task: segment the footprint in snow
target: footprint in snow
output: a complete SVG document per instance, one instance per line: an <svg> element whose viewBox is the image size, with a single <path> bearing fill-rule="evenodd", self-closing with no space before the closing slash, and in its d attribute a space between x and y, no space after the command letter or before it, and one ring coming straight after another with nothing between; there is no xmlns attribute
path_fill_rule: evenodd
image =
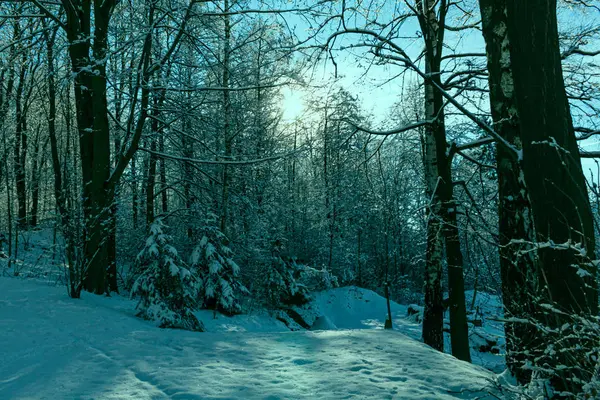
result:
<svg viewBox="0 0 600 400"><path fill-rule="evenodd" d="M362 370L365 369L365 366L361 365L358 365L354 366L348 369L353 372L357 372Z"/></svg>
<svg viewBox="0 0 600 400"><path fill-rule="evenodd" d="M389 380L389 381L398 382L406 382L407 380L407 378L405 377L389 376L385 378Z"/></svg>
<svg viewBox="0 0 600 400"><path fill-rule="evenodd" d="M313 360L303 359L296 359L292 361L292 362L297 365L305 365L314 363L314 361Z"/></svg>

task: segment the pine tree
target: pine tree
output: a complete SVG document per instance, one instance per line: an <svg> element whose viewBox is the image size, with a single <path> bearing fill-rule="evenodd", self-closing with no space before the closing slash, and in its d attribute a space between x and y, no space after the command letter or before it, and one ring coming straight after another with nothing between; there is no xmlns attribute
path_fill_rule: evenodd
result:
<svg viewBox="0 0 600 400"><path fill-rule="evenodd" d="M217 310L225 314L232 315L241 312L239 296L248 293L247 288L240 282L240 269L233 259L233 252L226 244L228 239L216 226L209 224L201 229L205 232L192 254L190 262L193 270L199 277L199 296L202 307Z"/></svg>
<svg viewBox="0 0 600 400"><path fill-rule="evenodd" d="M204 327L192 313L198 288L197 278L185 267L176 250L170 243L172 240L170 236L163 233L165 226L160 219L156 219L150 227L150 235L147 240L144 247L137 257L138 266L143 271L134 284L132 290L132 296L140 296L140 301L137 306L138 316L145 319L157 321L161 328L176 328L194 331L203 331Z"/></svg>
<svg viewBox="0 0 600 400"><path fill-rule="evenodd" d="M273 258L272 264L267 277L267 297L271 305L277 307L297 305L298 306L306 304L312 300L309 290L304 284L298 282L301 278L304 272L304 266L297 264L294 260L286 261L277 254Z"/></svg>

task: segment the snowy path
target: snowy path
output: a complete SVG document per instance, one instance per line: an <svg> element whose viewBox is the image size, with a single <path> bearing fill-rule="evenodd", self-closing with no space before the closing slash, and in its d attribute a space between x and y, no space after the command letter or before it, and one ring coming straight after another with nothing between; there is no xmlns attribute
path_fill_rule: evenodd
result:
<svg viewBox="0 0 600 400"><path fill-rule="evenodd" d="M0 278L0 399L204 399L219 398L302 399L387 398L410 399L494 398L486 397L493 374L483 369L434 351L400 333L380 330L346 330L315 332L254 333L250 332L198 333L160 329L133 316L133 302L118 297L108 298L87 295L81 300L68 299L64 289L17 279Z"/></svg>

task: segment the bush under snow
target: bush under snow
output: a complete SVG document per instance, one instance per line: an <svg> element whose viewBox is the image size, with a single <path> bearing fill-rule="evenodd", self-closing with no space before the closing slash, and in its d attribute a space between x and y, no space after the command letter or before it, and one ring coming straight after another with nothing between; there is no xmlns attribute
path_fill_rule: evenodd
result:
<svg viewBox="0 0 600 400"><path fill-rule="evenodd" d="M332 274L324 267L322 269L318 269L305 265L297 265L297 268L301 270L300 282L306 286L310 292L315 292L327 290L339 287L338 278ZM295 260L291 262L295 264Z"/></svg>

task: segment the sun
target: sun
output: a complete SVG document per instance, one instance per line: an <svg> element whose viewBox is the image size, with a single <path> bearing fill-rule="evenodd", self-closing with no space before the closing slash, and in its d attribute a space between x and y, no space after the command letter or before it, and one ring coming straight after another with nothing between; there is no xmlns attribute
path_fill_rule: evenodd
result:
<svg viewBox="0 0 600 400"><path fill-rule="evenodd" d="M286 87L281 90L283 97L281 105L281 109L283 113L283 119L287 121L293 121L299 118L303 114L305 107L304 102L303 93L300 89L294 88Z"/></svg>

